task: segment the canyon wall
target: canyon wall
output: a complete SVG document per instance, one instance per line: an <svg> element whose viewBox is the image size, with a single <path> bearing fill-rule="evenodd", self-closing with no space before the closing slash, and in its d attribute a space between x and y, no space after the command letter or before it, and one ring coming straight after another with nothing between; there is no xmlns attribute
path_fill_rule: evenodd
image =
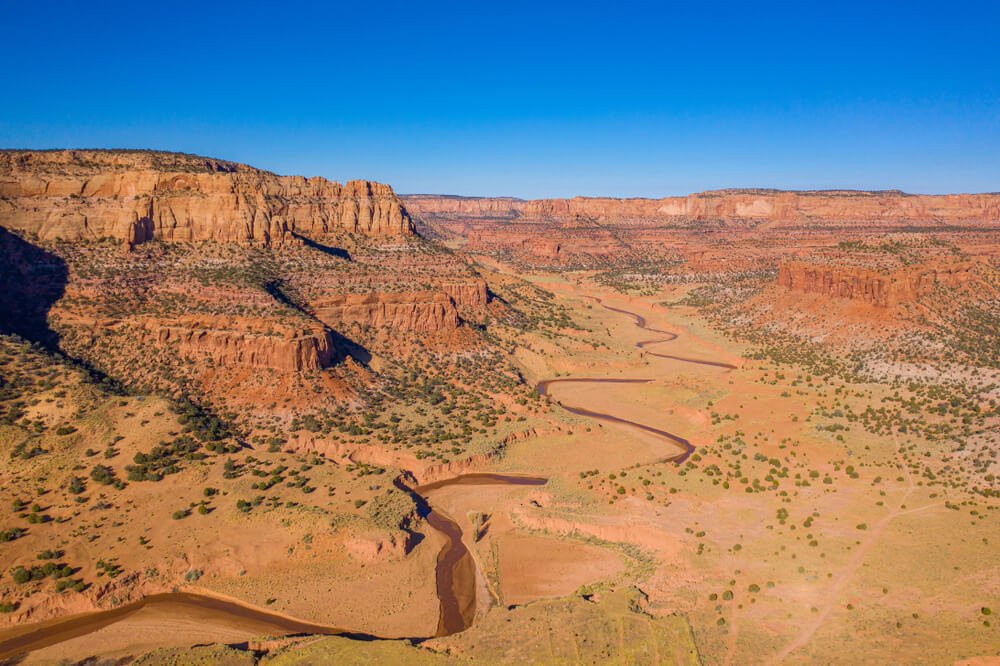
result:
<svg viewBox="0 0 1000 666"><path fill-rule="evenodd" d="M465 197L445 195L403 195L408 210L417 215L477 218L490 218L507 219L519 216L530 202L526 200L508 197Z"/></svg>
<svg viewBox="0 0 1000 666"><path fill-rule="evenodd" d="M778 284L789 290L857 301L884 308L892 307L901 303L913 302L931 293L937 285L955 288L967 285L975 280L973 262L958 262L923 265L886 272L881 272L856 266L819 264L793 260L779 262Z"/></svg>
<svg viewBox="0 0 1000 666"><path fill-rule="evenodd" d="M395 331L404 331L430 333L455 329L460 325L460 319L454 302L449 295L441 291L415 291L396 293L347 294L334 295L318 300L310 304L318 319L335 329L343 330L344 325L356 324L376 328L390 328Z"/></svg>
<svg viewBox="0 0 1000 666"><path fill-rule="evenodd" d="M289 372L298 372L321 369L329 366L336 356L331 333L318 325L300 329L270 326L267 332L259 331L260 326L244 318L222 317L202 317L188 316L165 322L150 319L142 322L145 340L161 348L174 348L179 356L209 356L215 364L226 367L265 368Z"/></svg>
<svg viewBox="0 0 1000 666"><path fill-rule="evenodd" d="M876 222L891 224L967 224L1000 222L1000 194L911 195L896 191L869 192L853 191L720 190L659 199L637 198L620 199L579 197L568 199L523 200L508 198L483 198L419 195L403 197L408 209L415 215L429 221L467 219L490 220L548 221L582 218L611 223L657 223L687 221L752 222L791 225L821 222L849 225Z"/></svg>
<svg viewBox="0 0 1000 666"><path fill-rule="evenodd" d="M149 240L255 242L265 244L290 240L295 233L312 235L341 231L375 237L413 235L413 223L400 200L388 185L359 180L341 184L317 177L281 176L240 164L186 155L145 151L0 151L0 226L37 235L40 240L79 240L113 238L134 244Z"/></svg>
<svg viewBox="0 0 1000 666"><path fill-rule="evenodd" d="M479 309L484 308L487 304L489 296L488 285L484 279L471 279L466 281L442 282L439 286L454 302L458 306Z"/></svg>
<svg viewBox="0 0 1000 666"><path fill-rule="evenodd" d="M626 249L620 240L606 230L589 224L583 226L569 227L563 225L549 226L538 224L512 224L502 225L480 226L463 234L467 242L466 248L473 251L505 250L517 255L553 264L562 264L581 256L594 257L607 257L622 254Z"/></svg>

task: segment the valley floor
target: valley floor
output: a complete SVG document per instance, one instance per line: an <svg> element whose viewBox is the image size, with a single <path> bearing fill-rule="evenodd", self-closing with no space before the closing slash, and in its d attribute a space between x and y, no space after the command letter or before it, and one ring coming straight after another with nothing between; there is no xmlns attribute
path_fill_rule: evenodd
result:
<svg viewBox="0 0 1000 666"><path fill-rule="evenodd" d="M475 567L476 621L464 632L429 640L417 648L401 643L372 648L386 661L443 660L617 661L621 663L944 663L1000 653L1000 632L988 613L1000 607L1000 561L997 557L1000 501L971 493L963 486L934 483L933 461L949 455L941 443L906 433L875 434L843 415L882 403L891 390L885 383L852 384L835 376L813 376L807 368L747 358L748 347L713 330L694 308L668 305L685 295L685 286L633 298L591 282L587 273L544 273L524 278L553 295L569 312L573 325L555 333L530 331L511 341L512 357L529 385L550 379L603 378L649 382L588 383L564 381L549 385L550 414L531 423L531 433L512 438L502 456L485 459L469 470L546 476L544 487L451 485L428 493L426 500L458 523ZM283 569L277 553L253 552L271 576L231 574L207 581L203 588L257 604L277 595L274 611L355 631L400 637L430 635L437 620L432 573L441 538L422 522L423 539L402 559L338 564L337 544L318 535L310 552L299 551L296 571ZM143 635L143 651L199 643L239 643L272 630L266 623L239 624L166 607L32 653L26 663L130 652L136 633ZM275 658L293 661L336 649L343 660L362 659L367 644L329 638ZM312 557L317 553L326 591L311 588ZM559 404L617 417L618 422L570 413ZM285 576L309 601L298 605L281 585ZM653 429L690 441L695 453L676 461L685 448ZM502 280L506 266L489 262L490 282ZM350 611L341 602L353 594L362 597ZM282 542L273 547L292 550L302 545ZM639 314L652 334L627 313ZM227 550L219 557L250 558ZM0 630L0 645L14 630ZM340 570L353 582L337 582Z"/></svg>

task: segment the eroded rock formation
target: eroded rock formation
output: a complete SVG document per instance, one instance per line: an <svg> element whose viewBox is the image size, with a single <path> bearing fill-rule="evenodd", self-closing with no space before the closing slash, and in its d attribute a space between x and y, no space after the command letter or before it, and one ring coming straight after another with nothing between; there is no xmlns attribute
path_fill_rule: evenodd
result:
<svg viewBox="0 0 1000 666"><path fill-rule="evenodd" d="M465 281L443 282L440 287L454 302L458 307L482 308L487 305L488 297L488 289L486 281L481 279L469 280Z"/></svg>
<svg viewBox="0 0 1000 666"><path fill-rule="evenodd" d="M605 222L675 222L679 221L768 222L794 225L817 221L850 225L876 222L950 224L1000 221L1000 194L911 195L898 191L867 192L853 191L718 190L660 199L638 198L589 198L525 200L509 198L474 198L422 195L404 197L408 208L416 215L432 220L439 219L565 220L575 218L585 218Z"/></svg>
<svg viewBox="0 0 1000 666"><path fill-rule="evenodd" d="M455 304L449 295L441 291L416 291L412 292L356 294L339 294L326 297L310 304L320 320L334 328L341 329L346 325L355 324L375 328L390 328L396 331L425 332L429 333L459 328L460 319Z"/></svg>
<svg viewBox="0 0 1000 666"><path fill-rule="evenodd" d="M525 209L529 202L526 200L508 197L467 197L443 195L405 195L407 206L415 215L442 216L473 218L489 218L508 219L519 216Z"/></svg>
<svg viewBox="0 0 1000 666"><path fill-rule="evenodd" d="M370 236L404 236L413 234L412 221L389 185L359 180L341 184L317 177L281 176L240 164L171 153L73 150L69 151L0 151L0 225L36 235L40 240L84 240L110 237L134 244L153 239L168 241L215 241L274 243L289 239L294 232L311 235L342 231Z"/></svg>
<svg viewBox="0 0 1000 666"><path fill-rule="evenodd" d="M924 265L883 272L856 266L819 264L800 261L782 261L779 266L778 284L792 291L849 299L884 308L915 301L931 293L937 285L955 288L964 286L975 280L972 262L959 262Z"/></svg>
<svg viewBox="0 0 1000 666"><path fill-rule="evenodd" d="M318 325L299 329L270 325L265 330L244 318L191 316L165 322L151 319L142 322L142 328L147 332L146 339L161 347L175 347L179 356L209 356L215 364L228 367L265 368L291 372L316 370L329 366L336 356L331 333Z"/></svg>

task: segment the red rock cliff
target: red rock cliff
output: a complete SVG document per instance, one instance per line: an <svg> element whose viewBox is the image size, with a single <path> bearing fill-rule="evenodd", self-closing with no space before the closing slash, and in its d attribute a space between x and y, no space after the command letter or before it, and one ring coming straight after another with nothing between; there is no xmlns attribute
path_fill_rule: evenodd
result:
<svg viewBox="0 0 1000 666"><path fill-rule="evenodd" d="M310 304L319 319L335 329L342 328L344 324L357 324L379 328L387 327L397 331L408 331L429 333L454 329L459 326L460 320L454 303L448 294L435 291L418 291L399 293L344 294L329 296Z"/></svg>
<svg viewBox="0 0 1000 666"><path fill-rule="evenodd" d="M907 302L912 302L931 293L937 284L949 287L960 287L968 284L975 279L972 262L959 262L916 266L884 273L859 267L815 264L799 261L782 261L779 266L778 284L790 290L861 301L878 307L890 307Z"/></svg>
<svg viewBox="0 0 1000 666"><path fill-rule="evenodd" d="M470 279L466 281L443 282L439 287L453 300L456 305L473 308L482 308L487 305L488 295L488 287L486 281L482 279Z"/></svg>
<svg viewBox="0 0 1000 666"><path fill-rule="evenodd" d="M406 202L407 207L414 215L442 216L476 218L491 218L506 219L518 216L524 211L529 202L525 200L507 197L464 197L441 195L407 195L402 197Z"/></svg>
<svg viewBox="0 0 1000 666"><path fill-rule="evenodd" d="M271 243L286 240L292 233L319 234L340 230L370 236L402 236L414 234L410 217L389 185L359 180L341 184L317 177L279 176L244 165L186 155L150 151L0 151L0 225L36 234L41 239L83 240L110 237L133 243L154 239L169 241L193 241L206 240Z"/></svg>
<svg viewBox="0 0 1000 666"><path fill-rule="evenodd" d="M419 195L404 197L408 208L423 219L499 219L529 221L563 220L582 217L607 222L628 222L715 221L732 222L747 221L791 225L821 222L849 225L876 222L891 224L913 223L1000 223L1000 194L911 195L896 191L875 192L853 191L720 190L659 199L637 198L588 198L524 200L505 198L466 198L445 196Z"/></svg>
<svg viewBox="0 0 1000 666"><path fill-rule="evenodd" d="M255 329L254 323L243 318L189 316L166 322L150 320L142 322L148 340L160 347L174 347L181 356L209 356L217 365L229 367L266 368L289 372L316 370L329 366L333 360L335 353L331 334L320 326L312 326L298 330L281 326L271 326L267 334Z"/></svg>

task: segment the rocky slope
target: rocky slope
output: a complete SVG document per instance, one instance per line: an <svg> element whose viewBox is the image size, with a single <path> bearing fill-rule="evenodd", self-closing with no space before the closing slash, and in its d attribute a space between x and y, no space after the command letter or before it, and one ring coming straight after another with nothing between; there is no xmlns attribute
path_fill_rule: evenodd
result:
<svg viewBox="0 0 1000 666"><path fill-rule="evenodd" d="M133 244L153 239L168 241L216 240L270 244L289 240L297 233L312 235L341 231L375 237L413 235L412 221L389 185L359 180L341 184L317 177L281 176L240 164L186 155L145 151L101 151L69 150L65 151L0 151L0 226L33 234L40 240L114 238Z"/></svg>

